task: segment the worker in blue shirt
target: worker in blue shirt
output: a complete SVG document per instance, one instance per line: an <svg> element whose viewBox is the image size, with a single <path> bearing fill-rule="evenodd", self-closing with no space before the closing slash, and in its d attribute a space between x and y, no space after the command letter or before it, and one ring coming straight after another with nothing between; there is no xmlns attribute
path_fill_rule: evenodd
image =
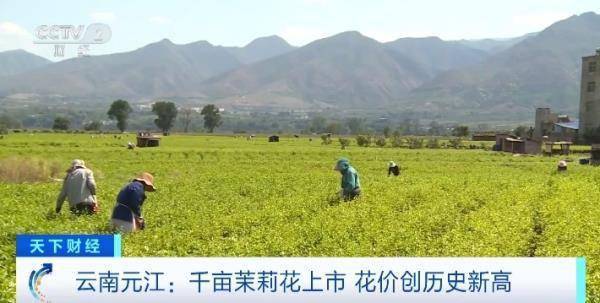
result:
<svg viewBox="0 0 600 303"><path fill-rule="evenodd" d="M342 176L341 183L341 188L340 195L344 200L349 201L354 199L358 197L361 193L360 182L359 178L358 173L355 168L351 166L349 160L344 158L340 158L333 169L339 171Z"/></svg>
<svg viewBox="0 0 600 303"><path fill-rule="evenodd" d="M133 180L122 188L117 197L117 203L113 211L111 219L112 224L115 229L122 232L131 232L145 228L145 222L142 215L142 206L146 198L145 192L152 192L156 189L153 183L153 176L150 174L145 172Z"/></svg>

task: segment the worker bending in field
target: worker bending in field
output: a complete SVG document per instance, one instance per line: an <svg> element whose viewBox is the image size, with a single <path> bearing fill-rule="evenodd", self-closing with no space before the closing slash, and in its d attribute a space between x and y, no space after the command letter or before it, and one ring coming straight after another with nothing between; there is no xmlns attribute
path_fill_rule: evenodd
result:
<svg viewBox="0 0 600 303"><path fill-rule="evenodd" d="M350 164L348 159L342 158L336 163L336 165L333 169L339 171L342 176L341 183L341 188L340 195L343 199L347 201L352 200L358 197L361 193L359 176L356 170Z"/></svg>
<svg viewBox="0 0 600 303"><path fill-rule="evenodd" d="M112 224L115 229L122 232L132 232L137 230L141 230L145 228L145 222L142 216L142 206L146 198L145 192L151 192L155 191L155 187L153 183L153 176L150 174L145 172L133 180L122 188L117 197L117 203L113 210L111 221Z"/></svg>
<svg viewBox="0 0 600 303"><path fill-rule="evenodd" d="M400 168L395 162L391 161L390 161L388 165L388 177L393 174L395 176L399 176L400 174Z"/></svg>
<svg viewBox="0 0 600 303"><path fill-rule="evenodd" d="M567 162L564 160L560 160L558 163L557 167L557 171L560 172L568 171L567 170Z"/></svg>
<svg viewBox="0 0 600 303"><path fill-rule="evenodd" d="M98 212L98 207L96 195L96 184L91 170L85 167L85 164L83 160L76 159L72 161L71 165L66 172L61 191L57 199L56 206L56 213L60 212L65 199L68 200L71 212L77 214L94 214Z"/></svg>

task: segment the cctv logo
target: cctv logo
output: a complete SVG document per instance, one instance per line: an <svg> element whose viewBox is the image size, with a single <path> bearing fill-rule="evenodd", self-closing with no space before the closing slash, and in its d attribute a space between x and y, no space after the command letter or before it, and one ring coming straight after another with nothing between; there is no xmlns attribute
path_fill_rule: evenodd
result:
<svg viewBox="0 0 600 303"><path fill-rule="evenodd" d="M48 40L46 39L54 40L53 43L56 42L70 40L71 36L73 40L79 40L83 33L85 26L83 25L76 26L70 25L50 25L52 26L44 25L40 25L35 29L35 33L36 37L40 40Z"/></svg>
<svg viewBox="0 0 600 303"><path fill-rule="evenodd" d="M83 25L40 25L34 30L36 39L33 43L37 44L102 44L106 43L111 39L112 33L111 29L107 24L99 23L94 23L87 26L87 28Z"/></svg>

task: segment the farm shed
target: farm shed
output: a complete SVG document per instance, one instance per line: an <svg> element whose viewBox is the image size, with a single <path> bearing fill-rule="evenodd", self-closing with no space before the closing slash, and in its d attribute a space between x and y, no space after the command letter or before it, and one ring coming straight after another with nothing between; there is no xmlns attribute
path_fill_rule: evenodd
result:
<svg viewBox="0 0 600 303"><path fill-rule="evenodd" d="M517 139L516 138L516 136L504 133L498 133L496 134L495 135L495 139L496 143L493 148L494 151L502 151L503 149L503 143L504 139L509 138Z"/></svg>
<svg viewBox="0 0 600 303"><path fill-rule="evenodd" d="M492 133L474 133L472 136L472 141L495 141L496 139L496 134Z"/></svg>
<svg viewBox="0 0 600 303"><path fill-rule="evenodd" d="M534 140L526 139L520 139L509 137L503 139L502 144L502 151L521 154L538 154L541 150L541 146L539 142Z"/></svg>
<svg viewBox="0 0 600 303"><path fill-rule="evenodd" d="M545 155L549 155L551 156L554 152L554 146L557 145L561 148L560 149L559 155L569 155L570 151L570 147L572 144L572 142L562 141L558 141L556 142L544 142L544 147L543 152Z"/></svg>
<svg viewBox="0 0 600 303"><path fill-rule="evenodd" d="M142 134L138 134L137 139L137 147L158 147L160 142L160 137L155 136L148 133L144 133Z"/></svg>
<svg viewBox="0 0 600 303"><path fill-rule="evenodd" d="M533 139L540 140L546 137L553 141L573 141L577 138L579 127L579 120L570 118L568 115L553 113L550 108L537 108L535 115L535 126L533 134Z"/></svg>
<svg viewBox="0 0 600 303"><path fill-rule="evenodd" d="M275 135L272 135L274 136L270 136L268 139L268 142L279 142L279 136Z"/></svg>
<svg viewBox="0 0 600 303"><path fill-rule="evenodd" d="M524 140L508 137L507 137L502 140L502 151L507 152L524 154L525 152L525 142Z"/></svg>
<svg viewBox="0 0 600 303"><path fill-rule="evenodd" d="M574 120L567 122L559 122L554 124L553 133L554 140L567 141L573 141L577 138L579 127L579 120Z"/></svg>

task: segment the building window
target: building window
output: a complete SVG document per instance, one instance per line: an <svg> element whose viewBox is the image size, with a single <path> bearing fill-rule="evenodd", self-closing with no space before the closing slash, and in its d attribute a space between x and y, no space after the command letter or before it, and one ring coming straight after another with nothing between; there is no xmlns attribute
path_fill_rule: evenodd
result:
<svg viewBox="0 0 600 303"><path fill-rule="evenodd" d="M588 82L587 87L587 92L595 92L596 88L596 83L594 82Z"/></svg>
<svg viewBox="0 0 600 303"><path fill-rule="evenodd" d="M587 101L585 104L585 111L587 112L591 112L593 109L593 101Z"/></svg>
<svg viewBox="0 0 600 303"><path fill-rule="evenodd" d="M588 72L592 73L595 72L596 72L597 66L597 62L590 62L588 66Z"/></svg>

